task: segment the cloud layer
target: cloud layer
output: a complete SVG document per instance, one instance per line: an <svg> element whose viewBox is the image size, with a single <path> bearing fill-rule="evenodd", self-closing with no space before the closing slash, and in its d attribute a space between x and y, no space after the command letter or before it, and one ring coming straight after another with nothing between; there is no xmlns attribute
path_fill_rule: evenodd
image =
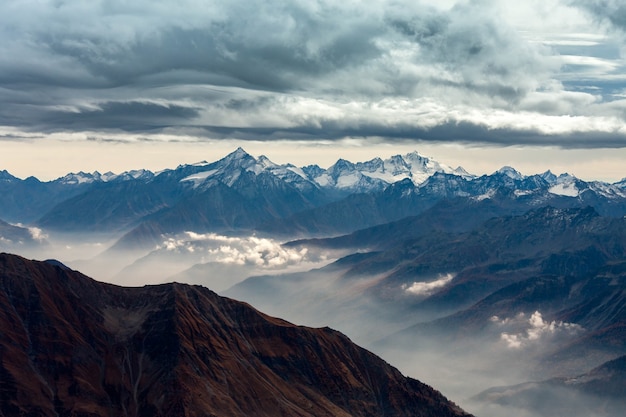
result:
<svg viewBox="0 0 626 417"><path fill-rule="evenodd" d="M166 238L158 249L174 252L196 255L202 263L212 262L244 266L253 266L258 268L269 269L283 268L292 265L297 265L303 262L320 259L310 254L306 248L298 249L291 249L283 247L280 243L272 239L253 236L241 237L230 237L212 233L200 234L193 232L186 232L179 236Z"/></svg>
<svg viewBox="0 0 626 417"><path fill-rule="evenodd" d="M622 147L626 145L623 63L620 51L625 27L623 8L617 1L531 1L521 6L502 0L447 1L437 4L404 0L348 1L319 0L286 2L261 0L220 2L172 1L56 1L10 0L0 4L0 53L7 58L0 63L0 136L9 138L57 132L80 132L97 141L116 133L118 139L158 136L165 140L210 138L324 140L360 137L394 140L458 141L474 143L559 145L565 147ZM512 19L517 15L526 13L535 26ZM554 26L563 15L571 26ZM589 42L589 32L606 34Z"/></svg>

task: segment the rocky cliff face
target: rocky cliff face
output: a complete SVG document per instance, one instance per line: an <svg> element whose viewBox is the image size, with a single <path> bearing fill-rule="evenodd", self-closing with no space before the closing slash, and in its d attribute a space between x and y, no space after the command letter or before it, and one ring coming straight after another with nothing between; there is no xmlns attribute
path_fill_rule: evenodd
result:
<svg viewBox="0 0 626 417"><path fill-rule="evenodd" d="M316 329L301 327L264 315L246 304L219 296L205 288L174 283L136 288L125 288L97 282L56 262L38 262L0 253L0 415L75 416L342 416L467 416L435 390L415 380L402 376L400 372L369 352L355 345L346 336L327 328Z"/></svg>

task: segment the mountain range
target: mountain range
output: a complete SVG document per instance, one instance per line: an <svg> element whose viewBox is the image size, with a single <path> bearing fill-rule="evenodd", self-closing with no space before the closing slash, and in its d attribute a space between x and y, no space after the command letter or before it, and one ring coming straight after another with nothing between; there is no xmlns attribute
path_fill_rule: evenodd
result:
<svg viewBox="0 0 626 417"><path fill-rule="evenodd" d="M196 232L243 233L253 232L290 238L339 235L417 215L444 200L459 199L470 201L494 200L502 207L501 212L521 213L537 206L572 207L592 206L602 215L617 217L626 215L626 181L609 184L595 181L585 182L567 174L556 176L550 172L526 177L510 167L505 167L490 175L474 176L460 168L453 169L415 152L383 159L354 163L341 159L327 169L314 165L298 168L291 164L278 165L263 156L256 159L240 148L220 160L186 165L156 173L141 169L120 174L69 174L51 182L41 182L32 176L22 181L5 171L0 172L0 191L5 196L0 203L0 219L13 224L20 223L59 233L82 232L106 232L121 236L117 248L152 247L162 241L162 236L191 230Z"/></svg>

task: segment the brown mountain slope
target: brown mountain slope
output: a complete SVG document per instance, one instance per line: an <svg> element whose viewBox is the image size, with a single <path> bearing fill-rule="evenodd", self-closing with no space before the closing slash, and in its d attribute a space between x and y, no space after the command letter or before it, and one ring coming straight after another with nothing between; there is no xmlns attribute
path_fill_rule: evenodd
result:
<svg viewBox="0 0 626 417"><path fill-rule="evenodd" d="M415 380L403 377L398 371L336 331L301 327L264 315L246 304L221 297L204 288L179 284L126 288L97 282L79 273L50 262L29 261L13 255L0 254L0 416L384 416L460 416L467 415L433 389Z"/></svg>

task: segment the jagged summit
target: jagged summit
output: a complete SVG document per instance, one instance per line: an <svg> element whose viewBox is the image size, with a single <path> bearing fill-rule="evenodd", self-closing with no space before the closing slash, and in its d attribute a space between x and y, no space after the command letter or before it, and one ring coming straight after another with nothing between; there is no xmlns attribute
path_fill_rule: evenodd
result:
<svg viewBox="0 0 626 417"><path fill-rule="evenodd" d="M224 161L230 161L242 159L255 159L241 147L238 147L237 149L226 156L221 160Z"/></svg>
<svg viewBox="0 0 626 417"><path fill-rule="evenodd" d="M0 173L0 182L8 183L9 182L18 181L20 180L16 177L12 175L6 170L1 170Z"/></svg>
<svg viewBox="0 0 626 417"><path fill-rule="evenodd" d="M116 174L110 171L102 174L97 170L91 173L87 173L83 171L79 171L78 173L69 173L53 181L53 182L68 185L78 185L96 183L105 182L124 181L140 179L148 180L155 176L154 172L144 169L139 169L137 170L125 171L120 174Z"/></svg>
<svg viewBox="0 0 626 417"><path fill-rule="evenodd" d="M553 183L557 180L557 176L550 171L552 170L548 170L543 173L539 176L549 183Z"/></svg>
<svg viewBox="0 0 626 417"><path fill-rule="evenodd" d="M194 164L200 169L180 181L191 181L196 188L204 184L212 184L217 181L232 185L234 177L238 177L242 170L252 172L257 175L263 172L268 172L290 183L296 182L298 188L305 187L303 181L308 182L308 187L332 188L346 192L363 192L378 191L393 183L408 178L416 185L423 183L429 176L437 172L454 173L465 176L470 175L460 167L455 170L447 166L414 152L403 155L396 155L384 160L378 156L368 161L355 163L344 158L340 158L326 170L316 165L299 168L291 164L276 164L264 155L255 158L240 147L215 163ZM180 166L179 169L184 169L188 166Z"/></svg>

